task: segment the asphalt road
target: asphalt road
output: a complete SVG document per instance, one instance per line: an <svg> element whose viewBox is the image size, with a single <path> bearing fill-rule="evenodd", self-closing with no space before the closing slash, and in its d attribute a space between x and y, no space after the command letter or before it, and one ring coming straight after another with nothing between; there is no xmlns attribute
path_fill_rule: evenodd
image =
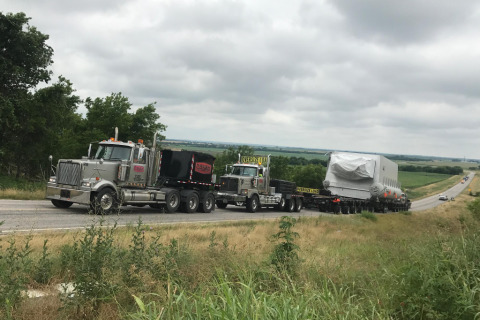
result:
<svg viewBox="0 0 480 320"><path fill-rule="evenodd" d="M28 201L24 200L0 200L0 221L5 222L0 227L0 233L22 232L61 229L74 229L87 227L98 221L102 217L95 215L87 214L88 206L74 204L68 209L55 208L49 200ZM162 213L147 206L141 208L128 206L121 208L120 214L105 215L106 223L112 225L116 222L120 225L133 225L137 223L140 217L144 224L194 223L205 222L217 222L260 219L274 219L282 216L286 213L270 209L263 209L256 213L249 213L242 207L229 206L225 209L217 209L211 213L195 213L191 214L183 213ZM303 209L300 213L292 212L287 215L295 217L315 217L323 213L313 210Z"/></svg>
<svg viewBox="0 0 480 320"><path fill-rule="evenodd" d="M87 214L88 207L75 204L67 209L56 208L47 200L30 201L26 200L0 200L0 221L4 221L0 228L0 232L4 234L14 232L24 232L50 230L81 229L96 223L101 217L94 215ZM189 214L183 213L175 213L171 214L161 213L147 206L141 208L128 206L121 209L121 214L106 215L106 223L111 225L115 222L119 225L135 225L140 217L144 224L194 223L205 222L217 222L260 219L274 219L282 216L286 213L270 209L263 209L256 213L247 213L244 207L229 206L225 209L217 209L210 214L200 213ZM429 209L445 202L438 200L438 195L412 202L412 211L417 211ZM470 173L467 182L463 184L458 184L443 193L450 198L455 197L468 186L475 173ZM322 214L329 215L315 210L304 209L299 213L289 213L288 215L295 217L316 217Z"/></svg>
<svg viewBox="0 0 480 320"><path fill-rule="evenodd" d="M440 194L436 195L412 202L411 211L420 211L428 209L435 207L444 203L445 201L438 199ZM445 195L450 199L459 195L470 183L475 174L476 173L470 172L468 175L469 179L464 183L459 183L451 188L441 193L443 195Z"/></svg>

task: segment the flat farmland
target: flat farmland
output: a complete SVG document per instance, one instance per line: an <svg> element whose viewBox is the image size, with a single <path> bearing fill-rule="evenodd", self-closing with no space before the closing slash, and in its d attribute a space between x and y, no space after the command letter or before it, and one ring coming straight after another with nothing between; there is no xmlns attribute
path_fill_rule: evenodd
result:
<svg viewBox="0 0 480 320"><path fill-rule="evenodd" d="M439 193L440 193L458 183L464 175L457 175L453 176L444 174L429 173L423 172L407 172L399 171L399 180L402 184L402 189L406 190L407 194L411 200L416 200Z"/></svg>
<svg viewBox="0 0 480 320"><path fill-rule="evenodd" d="M445 180L451 177L451 175L434 173L422 172L413 172L399 171L399 176L398 178L401 183L403 189L404 188L411 189L420 187L435 183L441 181Z"/></svg>

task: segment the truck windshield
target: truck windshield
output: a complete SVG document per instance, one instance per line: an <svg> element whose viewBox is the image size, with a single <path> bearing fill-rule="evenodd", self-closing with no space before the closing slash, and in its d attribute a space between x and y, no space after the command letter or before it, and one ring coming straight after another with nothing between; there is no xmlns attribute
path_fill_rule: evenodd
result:
<svg viewBox="0 0 480 320"><path fill-rule="evenodd" d="M238 166L234 166L232 170L232 174L234 175L251 176L256 176L257 172L257 168L255 167L248 167Z"/></svg>
<svg viewBox="0 0 480 320"><path fill-rule="evenodd" d="M130 156L131 150L132 148L128 147L112 145L100 145L99 148L96 153L95 158L95 159L99 159L103 158L105 160L130 160Z"/></svg>

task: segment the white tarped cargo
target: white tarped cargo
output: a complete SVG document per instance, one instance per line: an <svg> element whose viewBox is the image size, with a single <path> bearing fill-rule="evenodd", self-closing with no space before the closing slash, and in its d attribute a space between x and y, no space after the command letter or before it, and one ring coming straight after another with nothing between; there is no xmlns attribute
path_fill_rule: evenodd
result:
<svg viewBox="0 0 480 320"><path fill-rule="evenodd" d="M330 169L332 173L340 177L350 180L354 180L371 179L374 177L375 165L375 160L371 158L360 156L357 154L337 153L333 153L331 156L329 169Z"/></svg>
<svg viewBox="0 0 480 320"><path fill-rule="evenodd" d="M400 188L398 182L398 165L394 162L380 155L345 152L331 152L330 158L324 183L324 187L330 191L333 195L358 199L368 199L372 197L371 188L374 185L378 187L381 185L380 190L375 195L379 194L383 195L385 187L392 191L393 197L395 192L394 188Z"/></svg>

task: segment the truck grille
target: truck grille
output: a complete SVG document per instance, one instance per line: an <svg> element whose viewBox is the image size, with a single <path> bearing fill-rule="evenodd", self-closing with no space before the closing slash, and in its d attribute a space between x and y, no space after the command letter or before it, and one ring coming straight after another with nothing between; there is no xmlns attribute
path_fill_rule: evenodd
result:
<svg viewBox="0 0 480 320"><path fill-rule="evenodd" d="M57 183L59 184L74 185L79 185L80 179L81 170L80 169L80 164L76 163L62 162L60 162L57 171Z"/></svg>
<svg viewBox="0 0 480 320"><path fill-rule="evenodd" d="M220 180L220 190L223 191L231 191L238 192L238 179L222 178Z"/></svg>

